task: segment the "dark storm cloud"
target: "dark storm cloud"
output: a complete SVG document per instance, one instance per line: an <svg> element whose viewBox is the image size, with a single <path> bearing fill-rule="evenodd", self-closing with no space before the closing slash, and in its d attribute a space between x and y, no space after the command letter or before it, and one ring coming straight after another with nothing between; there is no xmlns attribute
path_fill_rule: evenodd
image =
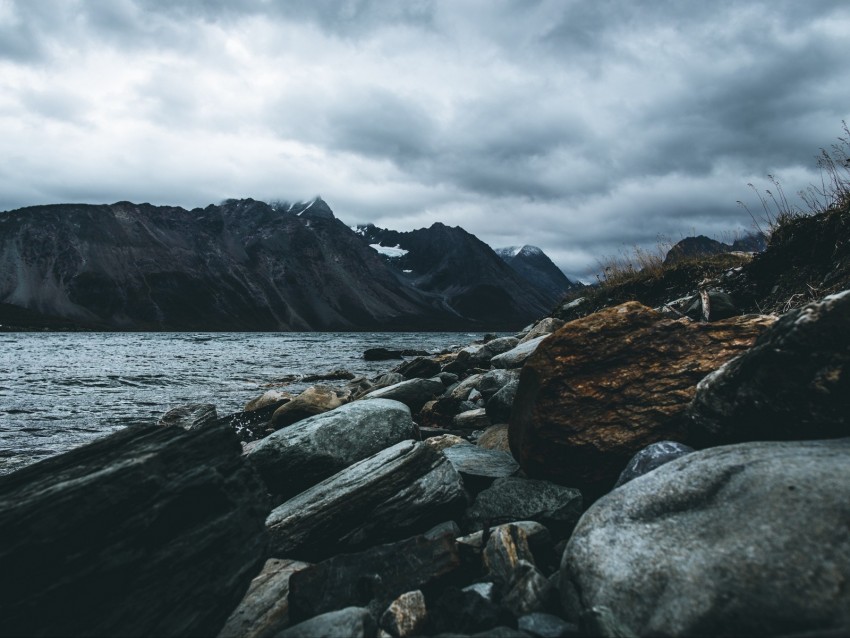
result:
<svg viewBox="0 0 850 638"><path fill-rule="evenodd" d="M232 196L303 199L321 192L343 219L406 229L442 221L463 226L493 244L538 243L570 273L588 276L598 255L635 244L652 245L657 235L715 234L751 223L734 201L748 197L747 183L775 171L790 194L817 178L812 157L840 133L841 120L850 118L850 77L845 62L850 9L843 0L720 0L708 3L553 0L442 0L403 2L371 0L243 0L0 0L0 163L0 208L86 197L106 201L132 198L193 206Z"/></svg>

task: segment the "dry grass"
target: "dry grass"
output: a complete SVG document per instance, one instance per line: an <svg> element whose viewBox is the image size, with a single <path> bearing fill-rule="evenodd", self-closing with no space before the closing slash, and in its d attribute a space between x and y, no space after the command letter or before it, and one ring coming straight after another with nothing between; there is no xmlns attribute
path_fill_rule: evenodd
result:
<svg viewBox="0 0 850 638"><path fill-rule="evenodd" d="M669 239L659 236L654 247L649 249L639 246L635 246L630 250L622 249L618 255L603 257L597 261L600 272L596 277L599 284L603 286L609 286L616 285L650 277L660 276L664 268L664 260L672 245Z"/></svg>

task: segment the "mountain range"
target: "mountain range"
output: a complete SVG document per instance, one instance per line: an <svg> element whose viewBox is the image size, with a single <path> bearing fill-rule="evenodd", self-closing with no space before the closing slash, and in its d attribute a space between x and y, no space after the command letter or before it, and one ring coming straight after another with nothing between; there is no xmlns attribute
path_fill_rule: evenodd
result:
<svg viewBox="0 0 850 638"><path fill-rule="evenodd" d="M553 283L552 264L539 250L528 246L511 255L497 252L461 228L443 225L402 233L369 226L350 228L336 217L326 202L319 197L309 202L268 204L246 198L195 209L124 202L107 205L65 204L31 207L0 213L0 324L10 327L74 327L111 330L403 330L462 329L511 330L548 313L572 285L561 273L560 288Z"/></svg>

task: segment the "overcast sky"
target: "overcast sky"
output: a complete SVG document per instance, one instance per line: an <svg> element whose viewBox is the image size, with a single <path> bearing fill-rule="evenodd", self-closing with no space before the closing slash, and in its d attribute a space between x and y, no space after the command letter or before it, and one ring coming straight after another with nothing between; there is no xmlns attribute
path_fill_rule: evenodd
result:
<svg viewBox="0 0 850 638"><path fill-rule="evenodd" d="M230 198L306 200L320 193L343 221L410 230L438 221L466 228L494 247L527 243L542 247L568 275L589 278L599 258L633 245L652 245L659 233L675 241L684 236L750 229L751 220L735 201L746 200L758 212L748 181L766 188L765 175L776 174L790 195L818 179L814 156L840 136L842 119L850 120L850 4L844 0L666 0L445 1L201 0L0 0L0 210L45 203L135 201L196 207Z"/></svg>

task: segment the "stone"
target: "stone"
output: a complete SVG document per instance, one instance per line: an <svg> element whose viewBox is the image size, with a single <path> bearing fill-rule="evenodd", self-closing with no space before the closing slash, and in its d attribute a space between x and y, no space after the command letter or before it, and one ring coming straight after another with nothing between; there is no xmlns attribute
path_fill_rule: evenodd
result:
<svg viewBox="0 0 850 638"><path fill-rule="evenodd" d="M343 369L334 369L329 371L305 375L299 379L302 382L329 381L334 381L343 380L350 381L355 379L356 375L350 371Z"/></svg>
<svg viewBox="0 0 850 638"><path fill-rule="evenodd" d="M509 422L517 390L519 386L519 380L516 379L509 382L490 398L485 407L487 415L490 420L493 424L506 424Z"/></svg>
<svg viewBox="0 0 850 638"><path fill-rule="evenodd" d="M215 423L218 419L216 408L213 404L190 403L173 408L167 411L159 420L157 424L161 427L180 427L186 430L194 430Z"/></svg>
<svg viewBox="0 0 850 638"><path fill-rule="evenodd" d="M683 314L696 321L715 321L732 317L741 314L741 312L730 295L724 291L715 289L711 289L702 292L696 296L687 308Z"/></svg>
<svg viewBox="0 0 850 638"><path fill-rule="evenodd" d="M525 532L520 526L512 525L502 525L493 530L482 553L482 560L486 575L505 585L509 585L515 581L520 561L524 560L533 564L534 560Z"/></svg>
<svg viewBox="0 0 850 638"><path fill-rule="evenodd" d="M443 449L442 453L463 478L464 486L475 494L493 483L494 479L516 475L520 470L519 466L510 454L498 451L489 450L473 445L459 445Z"/></svg>
<svg viewBox="0 0 850 638"><path fill-rule="evenodd" d="M621 474L614 487L618 487L637 477L647 473L668 462L695 451L691 447L672 441L661 441L648 446L636 454L630 461Z"/></svg>
<svg viewBox="0 0 850 638"><path fill-rule="evenodd" d="M278 634L276 638L375 638L377 631L377 625L373 616L368 609L360 607L347 607L342 609L321 614L293 626Z"/></svg>
<svg viewBox="0 0 850 638"><path fill-rule="evenodd" d="M445 396L438 399L426 402L416 416L417 423L422 427L434 427L448 429L453 428L454 417L461 412L460 406L461 402L459 399L449 396Z"/></svg>
<svg viewBox="0 0 850 638"><path fill-rule="evenodd" d="M501 606L509 611L513 617L518 618L529 613L550 611L556 604L557 598L556 590L547 578L529 561L520 558L510 585L501 601Z"/></svg>
<svg viewBox="0 0 850 638"><path fill-rule="evenodd" d="M754 347L701 381L689 410L689 442L698 447L757 440L791 440L850 436L850 330L850 291L846 291L787 313L765 332Z"/></svg>
<svg viewBox="0 0 850 638"><path fill-rule="evenodd" d="M274 509L265 522L272 538L271 551L273 556L295 558L311 561L321 560L337 553L422 532L437 523L454 517L465 502L462 479L445 456L421 442L403 441L353 465L301 493Z"/></svg>
<svg viewBox="0 0 850 638"><path fill-rule="evenodd" d="M378 361L394 359L403 359L402 351L398 350L379 347L377 348L371 348L364 351L363 355L363 359L367 361Z"/></svg>
<svg viewBox="0 0 850 638"><path fill-rule="evenodd" d="M402 375L405 379L422 378L429 378L433 377L441 372L441 365L436 361L430 358L424 357L417 357L398 366L394 371Z"/></svg>
<svg viewBox="0 0 850 638"><path fill-rule="evenodd" d="M405 379L402 375L396 372L389 372L376 376L373 380L373 389L378 389L403 382Z"/></svg>
<svg viewBox="0 0 850 638"><path fill-rule="evenodd" d="M8 635L216 635L265 561L268 540L262 525L269 507L261 479L242 457L239 440L228 426L216 424L192 431L152 426L131 426L89 444L0 477L0 567L2 578L2 633Z"/></svg>
<svg viewBox="0 0 850 638"><path fill-rule="evenodd" d="M483 372L478 374L473 374L462 380L449 394L450 397L459 401L463 401L467 400L470 394L477 386L483 376Z"/></svg>
<svg viewBox="0 0 850 638"><path fill-rule="evenodd" d="M521 368L529 357L535 352L540 345L549 335L547 334L523 342L512 349L494 357L491 362L494 368L499 368L512 369Z"/></svg>
<svg viewBox="0 0 850 638"><path fill-rule="evenodd" d="M757 442L710 448L681 457L627 483L596 502L583 516L566 548L561 568L561 596L570 618L602 607L612 611L614 619L635 635L790 635L823 632L846 633L850 627L850 590L845 586L850 568L850 536L846 533L850 512L850 483L846 480L850 459L850 438L823 441Z"/></svg>
<svg viewBox="0 0 850 638"><path fill-rule="evenodd" d="M463 412L455 416L453 420L453 427L457 429L468 430L474 430L485 429L491 425L490 421L484 408L479 408Z"/></svg>
<svg viewBox="0 0 850 638"><path fill-rule="evenodd" d="M535 563L537 559L538 550L551 545L552 539L549 531L546 527L539 523L534 521L516 521L511 523L497 526L495 528L506 527L509 525L514 526L522 530L532 551L535 556ZM458 544L480 551L484 550L483 549L484 530L477 531L457 538ZM488 540L493 531L488 525L487 535Z"/></svg>
<svg viewBox="0 0 850 638"><path fill-rule="evenodd" d="M709 323L694 323L687 320L671 320L636 302L629 302L570 322L545 340L524 364L511 416L509 435L512 452L528 475L580 489L589 503L610 490L632 456L651 443L663 440L676 440L686 443L684 414L702 377L752 346L756 338L775 320L762 316L745 316Z"/></svg>
<svg viewBox="0 0 850 638"><path fill-rule="evenodd" d="M286 500L336 473L401 441L414 438L414 426L408 407L398 402L381 399L376 401L350 403L337 409L305 419L275 432L257 443L248 454L272 494L280 495Z"/></svg>
<svg viewBox="0 0 850 638"><path fill-rule="evenodd" d="M295 398L291 393L275 389L272 389L267 391L260 396L246 403L243 409L246 412L251 412L265 407L269 405L277 403L279 408L283 404Z"/></svg>
<svg viewBox="0 0 850 638"><path fill-rule="evenodd" d="M338 555L294 574L290 580L289 606L291 618L296 621L352 605L367 607L377 615L384 611L391 602L403 593L421 589L452 573L460 567L461 563L455 540L445 535L432 540L417 536L395 543L373 547L363 552Z"/></svg>
<svg viewBox="0 0 850 638"><path fill-rule="evenodd" d="M553 614L537 612L518 617L517 625L519 630L538 638L568 638L581 636L578 625L570 623Z"/></svg>
<svg viewBox="0 0 850 638"><path fill-rule="evenodd" d="M414 590L403 594L394 600L381 617L379 626L396 638L405 638L416 635L421 635L426 625L428 618L425 597L421 590Z"/></svg>
<svg viewBox="0 0 850 638"><path fill-rule="evenodd" d="M490 598L483 596L474 589L466 588L462 590L452 586L445 589L435 603L434 610L431 615L434 628L439 632L457 632L464 635L479 632L489 632L503 620L504 616L496 603Z"/></svg>
<svg viewBox="0 0 850 638"><path fill-rule="evenodd" d="M425 444L437 451L441 451L447 448L457 445L472 445L469 441L459 436L451 434L445 434L428 438L424 440Z"/></svg>
<svg viewBox="0 0 850 638"><path fill-rule="evenodd" d="M443 383L446 388L448 388L456 383L458 383L459 379L458 375L448 372L440 372L432 376L440 379Z"/></svg>
<svg viewBox="0 0 850 638"><path fill-rule="evenodd" d="M512 336L507 336L493 339L478 347L473 346L474 350L470 352L471 358L475 365L482 365L487 366L492 358L517 346L520 341Z"/></svg>
<svg viewBox="0 0 850 638"><path fill-rule="evenodd" d="M292 574L310 566L310 563L281 559L269 559L259 574L251 581L248 591L232 613L219 633L217 638L269 638L288 626L289 622L289 606L288 602L289 580Z"/></svg>
<svg viewBox="0 0 850 638"><path fill-rule="evenodd" d="M480 436L475 444L482 448L510 453L510 449L508 439L508 426L505 422L500 424L491 426L485 429L481 436Z"/></svg>
<svg viewBox="0 0 850 638"><path fill-rule="evenodd" d="M565 323L563 320L552 317L546 317L535 324L520 340L520 344L522 344L540 337L545 337L561 328Z"/></svg>
<svg viewBox="0 0 850 638"><path fill-rule="evenodd" d="M402 402L410 408L414 413L420 410L426 402L442 394L445 389L442 382L437 379L411 379L372 391L360 400L383 399L390 399Z"/></svg>
<svg viewBox="0 0 850 638"><path fill-rule="evenodd" d="M467 529L478 529L485 522L495 525L521 520L530 520L539 522L553 532L559 538L568 535L575 525L582 512L582 495L578 490L561 486L547 481L514 477L505 477L495 480L491 486L478 494L473 503L467 510L465 520Z"/></svg>
<svg viewBox="0 0 850 638"><path fill-rule="evenodd" d="M452 520L448 520L436 525L422 535L429 539L435 539L446 534L456 539L461 533L460 528L456 522Z"/></svg>
<svg viewBox="0 0 850 638"><path fill-rule="evenodd" d="M338 408L350 400L350 392L346 390L323 385L316 385L306 389L292 400L284 404L275 411L270 422L275 430L282 428L304 419Z"/></svg>
<svg viewBox="0 0 850 638"><path fill-rule="evenodd" d="M519 376L519 371L513 370L506 370L496 369L482 374L475 387L481 394L485 401L489 401L493 395L494 395L506 385L511 382L518 380Z"/></svg>

